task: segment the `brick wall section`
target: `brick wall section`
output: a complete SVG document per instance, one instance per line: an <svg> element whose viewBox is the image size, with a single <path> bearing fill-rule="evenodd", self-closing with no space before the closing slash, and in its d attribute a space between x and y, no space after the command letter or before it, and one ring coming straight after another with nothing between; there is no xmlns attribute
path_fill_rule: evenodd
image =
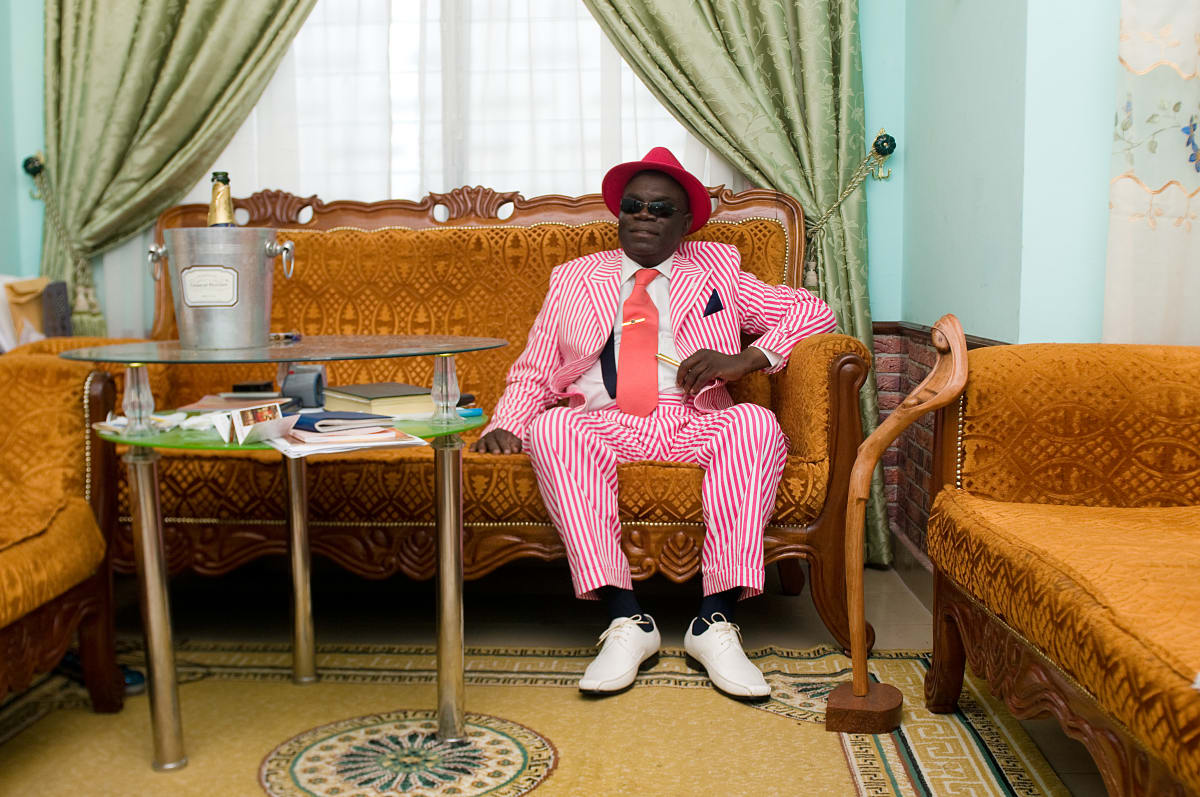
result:
<svg viewBox="0 0 1200 797"><path fill-rule="evenodd" d="M888 448L882 459L889 525L894 533L903 535L921 551L926 552L925 531L931 502L934 414L928 413L913 424ZM937 357L927 334L904 330L896 334L874 334L874 371L879 394L881 421L925 378Z"/></svg>

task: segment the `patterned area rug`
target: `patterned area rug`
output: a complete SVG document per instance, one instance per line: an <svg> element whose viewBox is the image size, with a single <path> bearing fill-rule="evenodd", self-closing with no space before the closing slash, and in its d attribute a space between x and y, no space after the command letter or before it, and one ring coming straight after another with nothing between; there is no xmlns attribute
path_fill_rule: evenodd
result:
<svg viewBox="0 0 1200 797"><path fill-rule="evenodd" d="M825 696L850 674L848 658L828 647L802 651L764 648L750 652L773 686L770 700L752 705L715 693L702 673L689 669L681 649L664 649L658 663L623 694L601 699L582 697L574 686L592 654L591 649L467 649L467 739L445 744L434 735L434 649L409 646L321 646L317 654L321 683L304 687L290 683L290 652L282 645L182 643L177 652L188 766L175 773L151 771L147 700L135 696L120 715L93 715L81 687L54 675L0 708L0 793L59 795L270 795L274 797L474 796L616 794L825 795L1069 795L1018 724L968 677L957 715L934 716L923 709L922 684L929 654L918 651L880 651L870 660L874 675L905 693L904 721L898 732L880 736L826 733L823 728ZM140 651L126 643L121 655L127 663L140 664Z"/></svg>

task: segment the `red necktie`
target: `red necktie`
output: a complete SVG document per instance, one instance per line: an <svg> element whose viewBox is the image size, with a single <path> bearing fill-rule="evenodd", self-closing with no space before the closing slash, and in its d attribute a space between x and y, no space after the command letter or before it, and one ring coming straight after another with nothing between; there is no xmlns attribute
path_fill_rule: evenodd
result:
<svg viewBox="0 0 1200 797"><path fill-rule="evenodd" d="M618 409L626 413L645 417L652 413L658 404L658 367L656 357L658 346L658 310L647 291L648 284L661 273L655 269L643 268L636 273L634 287L622 310L622 331L618 360L616 401ZM635 323L628 323L637 319L644 319Z"/></svg>

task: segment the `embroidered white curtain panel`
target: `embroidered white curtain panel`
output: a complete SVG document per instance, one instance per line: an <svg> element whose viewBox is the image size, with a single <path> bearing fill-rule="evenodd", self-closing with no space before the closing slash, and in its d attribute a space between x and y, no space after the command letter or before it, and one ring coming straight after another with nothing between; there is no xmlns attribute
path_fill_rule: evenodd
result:
<svg viewBox="0 0 1200 797"><path fill-rule="evenodd" d="M582 3L559 0L319 0L251 115L210 169L228 171L237 197L268 187L330 200L416 199L464 185L482 185L501 191L518 190L525 195L598 193L603 172L618 162L639 158L654 146L669 146L687 168L709 185L725 184L737 191L748 186L740 174L691 135L662 106L626 66ZM144 265L150 230L99 258L101 294L112 335L142 336L150 326L153 290ZM208 202L211 185L206 177L185 197L184 202Z"/></svg>
<svg viewBox="0 0 1200 797"><path fill-rule="evenodd" d="M1122 0L1117 108L1115 120L1103 334L1105 342L1200 345L1200 93L1200 4L1193 0Z"/></svg>

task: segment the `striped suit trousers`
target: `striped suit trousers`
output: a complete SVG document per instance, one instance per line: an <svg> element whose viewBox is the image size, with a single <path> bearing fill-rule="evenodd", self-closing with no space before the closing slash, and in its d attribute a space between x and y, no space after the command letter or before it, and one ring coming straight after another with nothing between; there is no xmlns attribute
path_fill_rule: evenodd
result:
<svg viewBox="0 0 1200 797"><path fill-rule="evenodd" d="M629 561L622 550L617 495L617 464L626 462L652 460L699 464L704 470L702 501L706 531L701 560L702 586L705 595L741 587L743 599L763 592L763 529L770 515L785 462L787 441L773 413L755 404L741 404L713 413L700 413L676 395L663 395L657 409L646 418L627 414L613 408L584 413L564 407L550 408L532 419L523 442L531 460L546 507L565 545L576 596L595 599L595 590L606 585L632 589Z"/></svg>

